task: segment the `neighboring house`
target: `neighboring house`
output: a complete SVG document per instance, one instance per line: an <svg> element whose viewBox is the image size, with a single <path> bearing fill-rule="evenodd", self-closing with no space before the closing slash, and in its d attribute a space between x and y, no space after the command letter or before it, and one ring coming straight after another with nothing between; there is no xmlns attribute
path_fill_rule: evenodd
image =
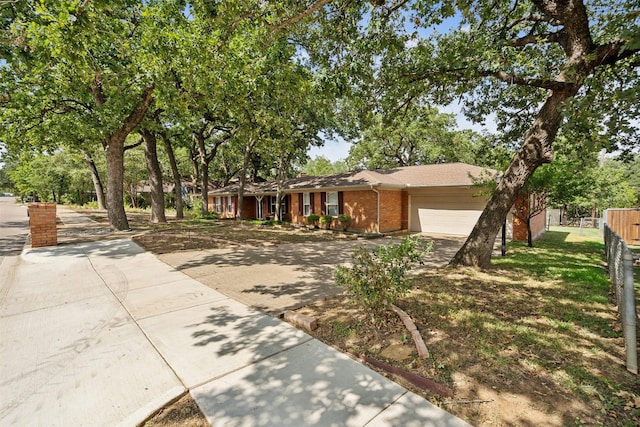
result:
<svg viewBox="0 0 640 427"><path fill-rule="evenodd" d="M151 188L149 182L145 180L139 183L134 189L134 194L142 197L145 201L145 202L149 207L151 204ZM174 191L175 185L171 182L172 183L165 182L163 185L163 193L170 196L169 197L172 201L174 198ZM193 184L189 181L182 181L182 190L183 198L188 196L187 195L193 192Z"/></svg>
<svg viewBox="0 0 640 427"><path fill-rule="evenodd" d="M513 214L513 240L520 241L528 241L527 217L529 219L532 235L532 241L537 239L546 231L547 219L547 198L546 194L530 194L519 197L516 201L512 210Z"/></svg>
<svg viewBox="0 0 640 427"><path fill-rule="evenodd" d="M480 195L482 189L474 186L474 179L492 179L497 175L497 171L461 163L450 163L403 167L373 171L365 170L325 176L304 176L287 180L282 187L284 220L303 225L310 214L328 214L336 218L333 225L337 227L337 216L342 213L351 217L350 230L375 233L383 233L401 230L420 232L459 235L465 236L469 234L485 206L489 196ZM277 184L272 181L261 183L249 183L245 186L242 219L259 219L274 218ZM209 208L224 218L234 218L237 213L238 184L210 191Z"/></svg>

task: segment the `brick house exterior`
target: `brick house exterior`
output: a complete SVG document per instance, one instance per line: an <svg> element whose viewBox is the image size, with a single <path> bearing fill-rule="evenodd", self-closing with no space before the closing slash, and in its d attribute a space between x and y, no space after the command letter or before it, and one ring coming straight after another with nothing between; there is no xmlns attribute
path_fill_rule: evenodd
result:
<svg viewBox="0 0 640 427"><path fill-rule="evenodd" d="M478 194L483 190L475 185L478 180L495 179L497 171L461 163L451 163L403 167L371 171L365 170L325 176L303 176L286 180L281 189L283 196L283 220L300 225L305 225L309 214L331 214L334 218L331 228L338 228L337 214L347 214L351 219L349 230L362 232L381 233L403 230L448 234L467 235L477 220L486 203L487 197ZM277 187L275 182L247 183L244 193L242 215L243 219L270 219L274 217L274 209ZM210 191L209 208L224 218L232 218L237 216L237 184ZM232 199L233 204L219 202Z"/></svg>
<svg viewBox="0 0 640 427"><path fill-rule="evenodd" d="M540 199L544 196L532 195L528 196L520 196L514 204L514 208L522 212L521 216L524 217L528 216L530 209L540 206L544 206L544 208L537 214L530 219L530 223L532 235L532 240L535 240L541 236L546 230L546 220L547 216L546 211L546 199ZM517 216L513 214L513 240L518 241L527 241L528 239L527 223Z"/></svg>

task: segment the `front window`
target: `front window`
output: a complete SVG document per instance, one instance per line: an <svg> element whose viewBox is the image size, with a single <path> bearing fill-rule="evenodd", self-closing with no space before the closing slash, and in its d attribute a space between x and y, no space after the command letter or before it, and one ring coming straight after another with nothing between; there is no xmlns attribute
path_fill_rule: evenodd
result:
<svg viewBox="0 0 640 427"><path fill-rule="evenodd" d="M310 193L304 193L303 196L303 215L305 216L309 216L311 212L310 199Z"/></svg>
<svg viewBox="0 0 640 427"><path fill-rule="evenodd" d="M227 196L227 207L226 212L229 213L233 213L233 196Z"/></svg>
<svg viewBox="0 0 640 427"><path fill-rule="evenodd" d="M336 192L327 192L326 206L327 210L327 214L335 217L338 216L339 209L338 208L338 193Z"/></svg>
<svg viewBox="0 0 640 427"><path fill-rule="evenodd" d="M222 199L220 196L216 196L215 199L215 212L220 213L222 212Z"/></svg>
<svg viewBox="0 0 640 427"><path fill-rule="evenodd" d="M270 196L270 211L271 213L275 213L276 211L276 200L277 196Z"/></svg>

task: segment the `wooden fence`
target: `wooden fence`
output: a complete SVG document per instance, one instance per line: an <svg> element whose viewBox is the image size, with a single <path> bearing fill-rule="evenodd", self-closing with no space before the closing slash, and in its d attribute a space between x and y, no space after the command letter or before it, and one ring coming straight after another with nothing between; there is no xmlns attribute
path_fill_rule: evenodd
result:
<svg viewBox="0 0 640 427"><path fill-rule="evenodd" d="M628 244L633 246L640 245L640 209L606 209L606 218L605 220L608 226Z"/></svg>

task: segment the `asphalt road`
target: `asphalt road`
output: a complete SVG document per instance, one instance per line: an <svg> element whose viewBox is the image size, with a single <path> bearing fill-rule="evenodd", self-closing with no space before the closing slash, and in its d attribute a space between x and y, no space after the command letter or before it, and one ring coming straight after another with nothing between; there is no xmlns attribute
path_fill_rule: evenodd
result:
<svg viewBox="0 0 640 427"><path fill-rule="evenodd" d="M0 199L0 265L6 256L20 254L25 243L29 232L29 225L26 207L15 203L15 198L3 196Z"/></svg>

